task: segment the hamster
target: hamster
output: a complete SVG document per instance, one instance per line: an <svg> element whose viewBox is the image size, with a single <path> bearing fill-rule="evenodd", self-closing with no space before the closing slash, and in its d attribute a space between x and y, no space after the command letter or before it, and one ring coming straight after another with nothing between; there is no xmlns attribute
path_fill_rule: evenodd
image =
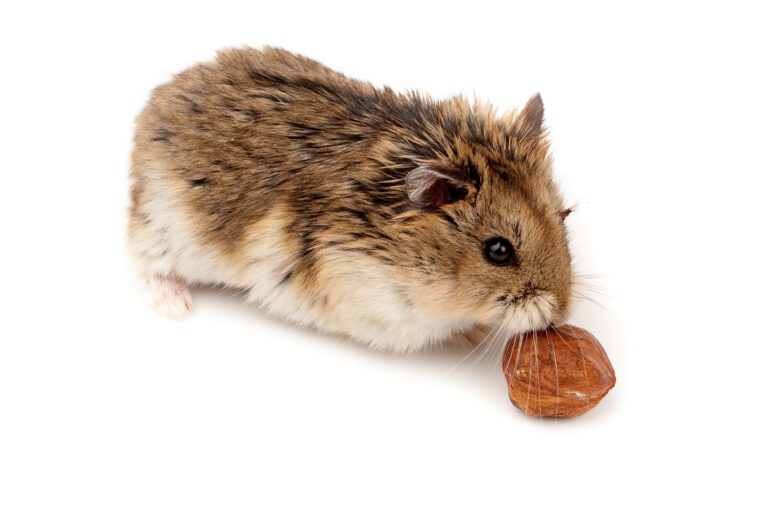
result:
<svg viewBox="0 0 768 512"><path fill-rule="evenodd" d="M225 49L211 62L196 65L156 88L137 120L132 159L128 244L152 304L167 316L183 316L191 307L190 285L211 284L243 290L248 300L267 312L296 323L345 336L382 350L403 353L457 340L477 340L492 330L510 335L565 322L571 302L572 269L564 220L568 212L553 179L541 97L535 94L520 111L499 116L487 105L469 103L463 96L438 101L414 92L403 94L348 77L306 57L272 47Z"/></svg>

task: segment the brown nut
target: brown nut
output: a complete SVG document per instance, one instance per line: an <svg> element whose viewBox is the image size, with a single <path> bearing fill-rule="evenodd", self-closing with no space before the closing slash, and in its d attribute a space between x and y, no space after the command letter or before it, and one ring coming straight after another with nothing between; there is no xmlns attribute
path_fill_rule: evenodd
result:
<svg viewBox="0 0 768 512"><path fill-rule="evenodd" d="M615 384L615 373L603 347L590 332L574 326L566 325L556 328L527 333L508 342L502 360L504 373L507 380L509 396L514 405L530 416L563 418L578 416L595 407Z"/></svg>

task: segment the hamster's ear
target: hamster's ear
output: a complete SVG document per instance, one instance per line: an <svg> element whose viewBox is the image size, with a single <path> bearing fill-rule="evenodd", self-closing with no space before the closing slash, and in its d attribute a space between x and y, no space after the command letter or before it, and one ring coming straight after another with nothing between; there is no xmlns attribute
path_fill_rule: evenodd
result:
<svg viewBox="0 0 768 512"><path fill-rule="evenodd" d="M531 97L517 117L515 121L515 131L518 136L524 139L535 139L540 137L543 133L543 125L544 107L541 95L537 94Z"/></svg>
<svg viewBox="0 0 768 512"><path fill-rule="evenodd" d="M421 208L425 207L434 208L463 199L468 195L470 184L467 177L456 171L428 166L421 166L409 172L405 178L405 183L409 201L416 207Z"/></svg>

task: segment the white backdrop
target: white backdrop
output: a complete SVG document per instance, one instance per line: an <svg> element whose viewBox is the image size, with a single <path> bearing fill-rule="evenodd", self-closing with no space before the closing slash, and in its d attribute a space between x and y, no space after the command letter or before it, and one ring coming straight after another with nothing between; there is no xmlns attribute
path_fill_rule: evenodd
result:
<svg viewBox="0 0 768 512"><path fill-rule="evenodd" d="M767 287L764 189L767 183L766 15L739 3L640 3L634 8L588 3L439 2L426 7L415 2L239 4L220 2L35 3L0 6L2 221L2 320L0 324L0 509L4 511L335 510L613 510L712 507L731 510L765 510L766 409L766 332L762 327ZM531 420L509 404L501 369L492 357L457 365L467 352L453 349L397 358L273 321L235 297L210 291L196 293L193 316L179 323L158 317L140 301L125 255L128 157L134 117L154 86L223 46L279 44L308 55L353 76L404 90L414 88L441 97L461 92L494 102L502 110L521 105L537 90L543 94L559 179L567 199L581 205L568 221L579 271L595 275L597 305L582 302L571 319L599 336L617 369L618 385L597 409L572 421Z"/></svg>

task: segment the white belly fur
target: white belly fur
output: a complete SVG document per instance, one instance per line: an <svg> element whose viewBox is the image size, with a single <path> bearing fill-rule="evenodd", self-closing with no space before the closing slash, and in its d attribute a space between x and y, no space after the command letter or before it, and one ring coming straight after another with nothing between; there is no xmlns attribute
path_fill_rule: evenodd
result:
<svg viewBox="0 0 768 512"><path fill-rule="evenodd" d="M377 348L397 352L410 352L438 342L470 326L466 323L429 318L409 305L393 286L386 267L375 259L357 254L354 261L343 251L327 251L318 255L317 289L303 289L291 280L282 282L292 263L286 215L277 208L252 227L245 247L238 249L237 253L246 255L235 262L220 249L205 243L198 234L193 215L180 199L180 193L185 184L173 182L156 169L147 173L141 210L150 223L131 232L130 246L143 275L174 274L193 284L213 284L247 290L247 301L258 304L268 312L299 324L348 336ZM321 304L320 297L327 297Z"/></svg>

